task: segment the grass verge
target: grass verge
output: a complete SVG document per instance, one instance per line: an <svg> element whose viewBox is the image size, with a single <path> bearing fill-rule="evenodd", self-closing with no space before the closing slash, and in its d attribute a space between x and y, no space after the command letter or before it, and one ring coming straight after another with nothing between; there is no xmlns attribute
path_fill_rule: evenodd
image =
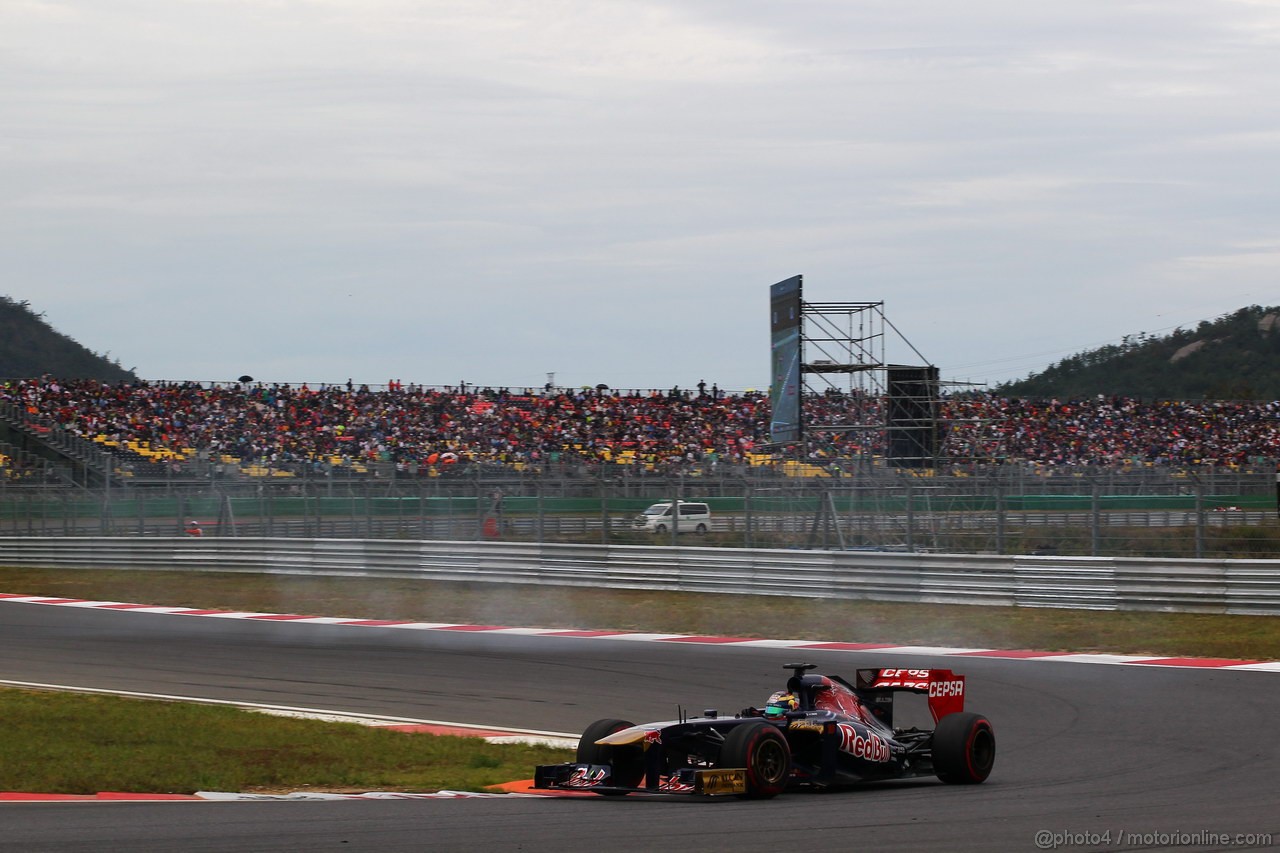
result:
<svg viewBox="0 0 1280 853"><path fill-rule="evenodd" d="M228 707L0 688L0 756L0 791L76 794L103 792L192 793L196 791L265 792L312 790L337 791L394 791L477 790L530 776L533 765L570 760L572 752L541 746L491 743L475 738L400 733L354 724L276 717Z"/></svg>
<svg viewBox="0 0 1280 853"><path fill-rule="evenodd" d="M591 628L775 638L1001 648L1280 660L1280 618L1176 613L1113 612L979 606L903 604L877 602L487 584L468 584L410 580L81 569L51 570L0 568L0 592L169 605L361 618L400 619L539 627Z"/></svg>

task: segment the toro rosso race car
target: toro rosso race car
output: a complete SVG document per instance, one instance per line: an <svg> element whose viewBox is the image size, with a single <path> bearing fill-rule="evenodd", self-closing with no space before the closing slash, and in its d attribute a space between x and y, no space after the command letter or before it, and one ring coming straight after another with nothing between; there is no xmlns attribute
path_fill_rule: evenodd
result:
<svg viewBox="0 0 1280 853"><path fill-rule="evenodd" d="M574 762L536 767L533 788L592 792L604 795L623 795L634 792L772 797L791 787L833 788L863 781L934 775L948 784L978 784L988 778L994 764L995 740L991 723L982 715L964 712L965 677L944 669L858 669L854 685L837 676L809 673L816 665L800 663L785 666L793 672L784 691L775 692L764 709L748 708L731 717L707 709L702 716L638 725L619 719L602 719L588 726L581 737ZM934 729L893 727L894 696L902 691L926 695Z"/></svg>

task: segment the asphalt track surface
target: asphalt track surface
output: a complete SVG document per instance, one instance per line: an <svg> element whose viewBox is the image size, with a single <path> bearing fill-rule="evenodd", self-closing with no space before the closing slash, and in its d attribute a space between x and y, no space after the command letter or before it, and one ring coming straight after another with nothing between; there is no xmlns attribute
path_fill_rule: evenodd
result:
<svg viewBox="0 0 1280 853"><path fill-rule="evenodd" d="M844 850L1037 850L1062 850L1237 849L1236 833L1280 833L1275 777L1280 767L1280 741L1275 737L1280 678L1276 672L1203 670L1038 661L912 657L810 650L802 654L825 671L847 674L860 665L944 666L968 675L967 707L991 717L999 740L996 768L984 786L949 786L927 779L887 783L834 793L790 793L769 801L644 797L551 799L531 798L395 801L3 804L0 808L0 851L408 850ZM555 731L578 731L595 718L671 719L677 706L730 712L761 701L782 682L795 651L768 649L243 621L7 604L0 608L0 678Z"/></svg>

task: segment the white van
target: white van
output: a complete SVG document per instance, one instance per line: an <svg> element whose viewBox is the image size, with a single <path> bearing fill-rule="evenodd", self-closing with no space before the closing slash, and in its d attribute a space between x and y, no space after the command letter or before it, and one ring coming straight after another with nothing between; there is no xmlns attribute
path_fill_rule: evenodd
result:
<svg viewBox="0 0 1280 853"><path fill-rule="evenodd" d="M693 533L704 535L710 530L711 515L708 503L680 501L679 506L678 533ZM647 531L659 534L667 533L671 530L673 523L671 502L661 502L649 507L633 521L633 529Z"/></svg>

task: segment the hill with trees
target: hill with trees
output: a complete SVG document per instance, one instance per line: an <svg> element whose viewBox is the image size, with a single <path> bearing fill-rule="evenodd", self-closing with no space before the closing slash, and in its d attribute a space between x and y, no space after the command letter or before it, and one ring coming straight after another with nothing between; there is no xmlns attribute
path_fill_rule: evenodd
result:
<svg viewBox="0 0 1280 853"><path fill-rule="evenodd" d="M1001 384L992 389L1003 396L1069 398L1104 394L1146 399L1195 400L1280 400L1280 308L1251 306L1211 321L1203 321L1193 330L1180 328L1164 336L1133 335L1115 344L1073 355L1021 380Z"/></svg>
<svg viewBox="0 0 1280 853"><path fill-rule="evenodd" d="M1075 398L1103 394L1145 399L1194 400L1280 400L1280 307L1250 306L1212 320L1201 321L1194 329L1177 329L1164 336L1150 336L1142 332L1124 338L1121 343L1077 353L1023 379L994 385L992 391L1003 396ZM68 379L89 378L107 382L138 381L137 374L106 354L98 354L56 330L26 302L0 295L0 380L48 375Z"/></svg>
<svg viewBox="0 0 1280 853"><path fill-rule="evenodd" d="M35 313L27 301L18 301L6 296L0 296L0 379L34 378L45 374L66 379L95 379L106 382L137 381L134 370L121 367L119 360L110 360L106 354L96 354L73 339L57 331L45 321L43 313Z"/></svg>

